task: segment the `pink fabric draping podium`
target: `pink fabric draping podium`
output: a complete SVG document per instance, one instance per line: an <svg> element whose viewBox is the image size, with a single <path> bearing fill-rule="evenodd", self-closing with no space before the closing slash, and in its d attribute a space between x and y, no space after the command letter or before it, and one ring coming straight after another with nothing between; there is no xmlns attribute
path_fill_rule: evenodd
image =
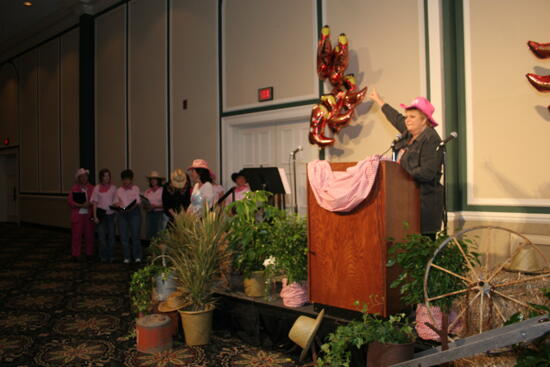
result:
<svg viewBox="0 0 550 367"><path fill-rule="evenodd" d="M323 160L316 160L309 163L307 167L309 183L319 206L329 211L336 212L347 212L352 210L358 205L366 199L375 181L380 160L380 156L375 155L359 162L354 166L347 168L346 171L333 171L327 161Z"/></svg>

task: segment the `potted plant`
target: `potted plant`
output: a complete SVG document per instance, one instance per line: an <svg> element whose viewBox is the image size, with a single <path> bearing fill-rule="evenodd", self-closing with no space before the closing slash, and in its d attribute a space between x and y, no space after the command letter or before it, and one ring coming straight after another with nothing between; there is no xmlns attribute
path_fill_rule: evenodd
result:
<svg viewBox="0 0 550 367"><path fill-rule="evenodd" d="M208 343L212 326L212 315L214 308L214 294L223 277L223 269L227 269L231 259L231 253L228 247L227 238L227 233L229 229L227 217L221 209L211 211L205 210L201 217L183 212L178 214L167 236L169 253L173 260L174 273L180 285L178 289L181 292L187 306L179 310L185 337L187 345L203 345Z"/></svg>
<svg viewBox="0 0 550 367"><path fill-rule="evenodd" d="M395 242L389 250L390 259L387 264L388 268L396 265L402 269L402 273L389 287L394 288L399 288L402 301L406 304L416 306L416 330L421 338L425 339L440 340L439 335L425 324L435 321L436 327L441 327L443 315L447 313L450 323L457 314L451 311L452 306L459 294L431 301L432 313L436 319L432 321L424 304L424 277L427 263L433 256L435 251L448 236L445 232L440 232L435 239L418 234L409 234L400 242ZM448 294L464 288L464 284L461 279L444 272L439 271L431 273L428 283L428 289L434 294ZM456 246L446 246L438 255L437 264L457 274L462 275L466 274L468 270L466 259ZM471 242L462 239L461 246L472 263L477 263L477 254L469 248ZM458 321L451 332L455 334L460 331L461 325Z"/></svg>
<svg viewBox="0 0 550 367"><path fill-rule="evenodd" d="M283 274L281 297L285 306L290 307L299 307L306 303L308 299L308 294L306 282L308 274L307 261L307 223L304 218L293 214L287 214L274 219L271 228L272 248L271 252L275 259L275 266L278 271Z"/></svg>
<svg viewBox="0 0 550 367"><path fill-rule="evenodd" d="M153 264L149 264L133 273L132 276L129 288L130 298L134 309L140 317L151 311L152 306L153 278L165 270L163 267Z"/></svg>
<svg viewBox="0 0 550 367"><path fill-rule="evenodd" d="M415 339L414 327L403 314L394 315L384 319L376 315L368 314L367 308L363 306L362 315L362 320L354 320L345 325L339 326L334 333L329 334L328 338L329 342L321 345L322 357L317 360L317 365L331 367L350 366L351 355L353 348L357 350L368 344L367 363L368 367L386 366L411 359L413 354L413 343Z"/></svg>
<svg viewBox="0 0 550 367"><path fill-rule="evenodd" d="M234 268L242 273L244 277L244 290L246 295L252 297L260 297L264 295L265 289L264 267L263 263L271 254L270 246L272 242L271 233L271 226L274 219L283 215L285 212L267 203L271 194L265 191L254 191L246 194L244 199L234 202L227 207L228 212L232 213L230 224L231 231L228 237L231 250L235 254L234 261Z"/></svg>

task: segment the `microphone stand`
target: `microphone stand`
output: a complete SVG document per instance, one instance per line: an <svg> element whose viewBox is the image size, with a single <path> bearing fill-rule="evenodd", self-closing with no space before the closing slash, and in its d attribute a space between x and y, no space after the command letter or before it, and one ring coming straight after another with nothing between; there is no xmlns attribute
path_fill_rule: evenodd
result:
<svg viewBox="0 0 550 367"><path fill-rule="evenodd" d="M443 229L445 233L447 233L448 225L448 219L447 196L447 189L446 166L446 146L444 145L439 149L441 149L443 156L442 162L443 180Z"/></svg>
<svg viewBox="0 0 550 367"><path fill-rule="evenodd" d="M294 213L298 215L298 208L297 191L297 187L296 166L296 153L298 152L293 152L290 154L292 161L293 177L294 207Z"/></svg>

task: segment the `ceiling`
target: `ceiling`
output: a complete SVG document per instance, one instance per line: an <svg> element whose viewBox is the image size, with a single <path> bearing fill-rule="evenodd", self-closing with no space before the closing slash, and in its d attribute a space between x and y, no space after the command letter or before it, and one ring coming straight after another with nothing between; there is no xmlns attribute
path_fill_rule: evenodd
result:
<svg viewBox="0 0 550 367"><path fill-rule="evenodd" d="M0 61L7 59L34 46L44 40L78 23L80 15L85 13L94 14L117 2L119 0L31 0L33 6L23 6L23 0L0 0Z"/></svg>

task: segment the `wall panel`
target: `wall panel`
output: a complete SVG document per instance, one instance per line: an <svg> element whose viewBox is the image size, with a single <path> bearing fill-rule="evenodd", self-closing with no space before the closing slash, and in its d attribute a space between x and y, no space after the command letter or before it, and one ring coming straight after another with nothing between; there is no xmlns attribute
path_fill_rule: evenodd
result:
<svg viewBox="0 0 550 367"><path fill-rule="evenodd" d="M60 40L61 54L61 74L60 78L61 86L61 160L62 182L62 191L68 192L74 182L74 173L79 165L79 76L79 30L76 29L62 36Z"/></svg>
<svg viewBox="0 0 550 367"><path fill-rule="evenodd" d="M39 150L39 166L40 188L40 192L60 192L61 187L60 146L60 109L59 60L59 39L55 39L39 47L38 80L38 90L39 122L38 126Z"/></svg>
<svg viewBox="0 0 550 367"><path fill-rule="evenodd" d="M38 51L34 50L21 56L17 61L20 74L19 101L20 143L20 190L24 192L39 192L38 162L38 130L37 73Z"/></svg>
<svg viewBox="0 0 550 367"><path fill-rule="evenodd" d="M529 84L524 75L530 71L544 75L550 73L548 60L537 59L527 47L526 41L549 42L548 14L550 14L550 2L543 0L534 0L526 2L487 0L483 1L466 1L464 17L466 61L467 97L468 200L468 204L501 205L537 205L550 206L549 156L550 146L547 142L550 135L550 115L546 107L550 102L547 94L538 92ZM499 15L494 16L496 7ZM486 22L490 18L490 27Z"/></svg>
<svg viewBox="0 0 550 367"><path fill-rule="evenodd" d="M186 168L194 158L205 158L213 169L217 171L218 161L218 108L217 101L218 97L217 62L217 0L205 0L203 1L171 1L171 25L170 48L171 52L170 71L171 90L172 96L170 104L171 110L173 167ZM182 106L184 100L188 100L188 107L184 110Z"/></svg>
<svg viewBox="0 0 550 367"><path fill-rule="evenodd" d="M315 53L317 36L316 25L316 1L301 1L289 0L271 1L241 0L241 1L223 1L223 44L224 110L244 108L257 106L257 90L262 87L273 86L275 99L272 103L279 103L316 98L318 93L318 83L315 72ZM265 105L270 103L260 103Z"/></svg>
<svg viewBox="0 0 550 367"><path fill-rule="evenodd" d="M126 24L126 6L120 6L109 12L96 18L96 56L95 75L96 81L95 92L96 158L96 172L103 168L111 168L115 181L119 176L120 171L126 168Z"/></svg>
<svg viewBox="0 0 550 367"><path fill-rule="evenodd" d="M136 176L136 184L140 185L143 189L147 187L144 176L154 169L163 174L167 174L167 109L166 53L167 42L167 2L161 1L136 0L129 3L129 91L129 127L130 165Z"/></svg>
<svg viewBox="0 0 550 367"><path fill-rule="evenodd" d="M70 207L68 206L66 197L33 196L21 195L20 197L20 217L21 221L31 223L66 228L70 228Z"/></svg>
<svg viewBox="0 0 550 367"><path fill-rule="evenodd" d="M14 65L9 63L0 66L0 144L5 147L4 143L4 139L9 138L9 145L18 145L18 123L17 98L18 88L17 72Z"/></svg>
<svg viewBox="0 0 550 367"><path fill-rule="evenodd" d="M425 94L425 64L423 60L425 52L423 41L424 37L424 29L422 13L422 0L388 0L384 1L364 0L351 0L344 3L336 1L325 1L326 24L331 26L331 38L334 43L337 35L343 32L348 36L350 51L350 64L346 72L354 73L360 87L368 86L370 92L374 87L386 101L399 110L399 103L409 103L417 96ZM371 104L365 100L358 108L350 125L341 131L333 148L329 150L330 159L337 161L357 161L373 154L379 154L387 148L398 132L385 118L378 106L367 107ZM444 106L434 106L439 110Z"/></svg>

